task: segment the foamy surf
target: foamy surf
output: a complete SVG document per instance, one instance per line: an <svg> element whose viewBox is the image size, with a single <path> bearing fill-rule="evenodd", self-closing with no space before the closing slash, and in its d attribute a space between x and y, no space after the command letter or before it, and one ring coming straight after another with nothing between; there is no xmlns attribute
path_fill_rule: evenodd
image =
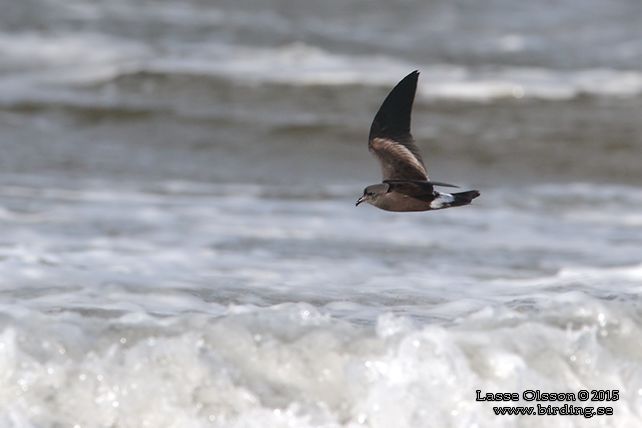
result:
<svg viewBox="0 0 642 428"><path fill-rule="evenodd" d="M318 189L314 198L301 189L180 182L157 183L149 187L106 185L100 182L52 186L40 181L4 178L13 184L0 186L1 219L6 230L0 250L0 288L4 297L0 309L0 367L5 379L0 386L0 422L7 427L103 426L204 427L402 427L539 426L543 416L496 416L493 403L476 401L476 390L492 392L618 390L621 398L609 403L614 415L591 418L592 423L616 427L637 427L642 406L640 283L639 254L632 252L640 231L618 222L599 228L581 217L563 215L588 209L584 184L520 188L519 199L527 196L531 206L525 212L511 189L487 195L487 204L438 217L413 216L403 219L372 210L354 218L350 186ZM618 193L609 203L640 211L639 192L629 187L604 186L601 193ZM576 415L546 419L554 427L586 426L588 418ZM549 206L563 195L569 200L551 219ZM371 227L387 231L377 235L360 233L364 216ZM609 244L626 230L631 243Z"/></svg>
<svg viewBox="0 0 642 428"><path fill-rule="evenodd" d="M61 312L4 309L0 337L0 364L5 379L0 390L5 406L0 414L4 427L58 426L249 427L402 427L538 426L542 417L496 417L491 404L475 401L475 391L520 391L530 389L560 392L597 389L619 389L621 399L612 403L614 416L594 421L602 426L636 427L642 415L642 372L637 362L640 358L640 312L634 305L618 305L575 293L541 301L529 309L508 309L491 305L447 324L435 323L427 325L390 313L379 315L374 326L362 326L333 317L325 309L302 303L282 304L270 307L234 306L219 309L216 314L192 312L162 317L135 310L116 313L100 310L69 308ZM586 426L582 416L547 418L547 424L555 427Z"/></svg>
<svg viewBox="0 0 642 428"><path fill-rule="evenodd" d="M128 0L0 0L0 268L0 426L9 428L246 427L536 427L641 427L641 317L642 172L639 167L642 36L638 0L559 2L554 9L535 2L370 1L367 8L346 0L213 2L194 1L133 2ZM416 68L422 73L412 128L433 178L482 191L472 206L423 215L396 215L353 205L365 185L379 179L375 160L365 155L368 127L383 96L400 78ZM596 390L599 401L527 401L525 396L562 393L571 398ZM575 415L499 415L498 411L537 409L541 406ZM482 397L520 397L512 403L477 399ZM610 409L613 415L589 414L589 409Z"/></svg>

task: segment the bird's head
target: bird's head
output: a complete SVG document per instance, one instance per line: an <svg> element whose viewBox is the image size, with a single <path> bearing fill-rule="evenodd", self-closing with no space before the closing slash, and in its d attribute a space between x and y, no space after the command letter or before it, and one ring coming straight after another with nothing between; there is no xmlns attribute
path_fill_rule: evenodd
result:
<svg viewBox="0 0 642 428"><path fill-rule="evenodd" d="M363 194L356 202L356 207L363 202L367 202L372 204L382 195L388 192L389 185L385 183L371 185L365 188Z"/></svg>

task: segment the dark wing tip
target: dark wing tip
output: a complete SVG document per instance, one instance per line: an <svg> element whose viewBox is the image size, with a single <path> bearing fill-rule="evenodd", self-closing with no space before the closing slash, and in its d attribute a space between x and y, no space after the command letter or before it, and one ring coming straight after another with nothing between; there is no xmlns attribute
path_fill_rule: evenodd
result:
<svg viewBox="0 0 642 428"><path fill-rule="evenodd" d="M379 109L373 121L370 131L369 139L378 138L391 138L397 140L408 140L412 138L410 132L411 112L416 90L419 73L419 71L415 70L402 79L390 92Z"/></svg>

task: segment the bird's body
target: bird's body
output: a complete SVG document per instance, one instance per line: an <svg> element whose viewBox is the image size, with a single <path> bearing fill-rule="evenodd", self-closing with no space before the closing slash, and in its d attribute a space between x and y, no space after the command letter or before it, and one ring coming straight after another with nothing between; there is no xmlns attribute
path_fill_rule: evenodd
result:
<svg viewBox="0 0 642 428"><path fill-rule="evenodd" d="M433 203L435 203L439 197L435 197L433 193L427 199L422 199L406 195L394 191L390 191L378 196L375 201L368 201L373 205L381 209L388 211L404 212L417 211L425 211L433 208ZM452 200L452 196L450 196L449 200Z"/></svg>
<svg viewBox="0 0 642 428"><path fill-rule="evenodd" d="M423 211L441 209L468 204L480 194L476 190L454 193L446 193L435 191L434 186L457 187L449 184L429 181L427 172L422 158L410 132L411 113L419 73L415 71L407 76L393 88L378 111L371 126L369 138L369 148L380 161L383 177L383 183L368 186L357 203L366 202L383 210L403 212L408 211Z"/></svg>

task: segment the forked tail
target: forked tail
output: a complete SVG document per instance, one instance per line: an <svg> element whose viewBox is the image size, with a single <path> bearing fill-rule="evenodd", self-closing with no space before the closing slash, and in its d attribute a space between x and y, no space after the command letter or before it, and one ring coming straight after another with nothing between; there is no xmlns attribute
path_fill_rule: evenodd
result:
<svg viewBox="0 0 642 428"><path fill-rule="evenodd" d="M480 192L476 190L467 191L456 193L452 193L454 200L449 206L459 206L471 204L472 200L480 196Z"/></svg>

